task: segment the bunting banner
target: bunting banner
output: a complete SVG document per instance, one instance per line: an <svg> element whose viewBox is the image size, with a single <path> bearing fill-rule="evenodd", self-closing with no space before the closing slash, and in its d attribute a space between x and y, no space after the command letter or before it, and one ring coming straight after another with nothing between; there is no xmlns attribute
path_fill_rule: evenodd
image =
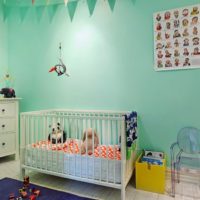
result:
<svg viewBox="0 0 200 200"><path fill-rule="evenodd" d="M35 9L38 22L40 21L44 12L45 6L36 6Z"/></svg>
<svg viewBox="0 0 200 200"><path fill-rule="evenodd" d="M69 0L64 0L65 7L67 5Z"/></svg>
<svg viewBox="0 0 200 200"><path fill-rule="evenodd" d="M4 4L3 5L3 11L2 9L3 13L3 21L5 22L8 17L10 12L10 8L8 7Z"/></svg>
<svg viewBox="0 0 200 200"><path fill-rule="evenodd" d="M94 9L96 5L97 0L87 0L88 9L89 9L90 16L92 16L92 15L94 11Z"/></svg>
<svg viewBox="0 0 200 200"><path fill-rule="evenodd" d="M114 11L114 7L116 2L116 0L108 0L108 1L111 11Z"/></svg>
<svg viewBox="0 0 200 200"><path fill-rule="evenodd" d="M51 5L47 7L47 9L49 17L50 22L52 22L53 19L57 11L59 5L57 4L53 4L55 5Z"/></svg>
<svg viewBox="0 0 200 200"><path fill-rule="evenodd" d="M76 1L72 1L67 3L68 11L71 21L72 21L77 7L77 3L79 2Z"/></svg>
<svg viewBox="0 0 200 200"><path fill-rule="evenodd" d="M41 0L36 2L36 0L29 0L29 1L28 5L26 1L26 4L25 1L18 0L16 5L19 5L20 19L22 22L25 18L29 9L30 4L35 5L34 8L36 11L36 17L39 22L44 12L44 9L47 8L47 10L49 17L50 21L52 21L57 11L59 6L63 4L62 3L67 7L69 15L71 21L73 21L74 16L77 8L78 3L82 1L80 0L61 0L61 4L54 0ZM12 7L11 1L5 0L0 0L2 3L3 8L2 11L3 20L5 21L8 17L10 11L11 5ZM90 16L92 16L98 0L86 0ZM112 12L114 11L116 0L104 0L109 6ZM134 5L136 2L136 0L130 0Z"/></svg>
<svg viewBox="0 0 200 200"><path fill-rule="evenodd" d="M3 0L0 0L0 19L3 19Z"/></svg>
<svg viewBox="0 0 200 200"><path fill-rule="evenodd" d="M131 0L133 3L134 5L136 2L136 0Z"/></svg>
<svg viewBox="0 0 200 200"><path fill-rule="evenodd" d="M19 7L20 17L21 22L24 20L29 9L29 7L21 6Z"/></svg>

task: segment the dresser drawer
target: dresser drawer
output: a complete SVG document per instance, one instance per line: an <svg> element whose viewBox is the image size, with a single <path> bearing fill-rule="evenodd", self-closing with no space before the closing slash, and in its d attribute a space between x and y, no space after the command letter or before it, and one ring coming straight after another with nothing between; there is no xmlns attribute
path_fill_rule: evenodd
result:
<svg viewBox="0 0 200 200"><path fill-rule="evenodd" d="M9 116L15 116L16 112L16 106L15 102L7 102L5 103L0 103L0 117L3 117L6 116L4 117Z"/></svg>
<svg viewBox="0 0 200 200"><path fill-rule="evenodd" d="M3 154L11 152L14 152L16 149L15 144L16 146L15 141L15 135L13 134L4 134L0 135L0 155Z"/></svg>
<svg viewBox="0 0 200 200"><path fill-rule="evenodd" d="M0 118L0 133L11 132L17 131L16 130L16 120L13 118Z"/></svg>

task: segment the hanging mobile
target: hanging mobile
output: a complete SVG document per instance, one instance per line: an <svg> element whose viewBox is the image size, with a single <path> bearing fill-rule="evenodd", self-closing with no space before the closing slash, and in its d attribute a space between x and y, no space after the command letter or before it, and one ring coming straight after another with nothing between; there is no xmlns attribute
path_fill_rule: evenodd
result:
<svg viewBox="0 0 200 200"><path fill-rule="evenodd" d="M65 64L63 62L61 58L61 49L62 51L61 42L59 48L60 52L60 56L59 61L61 63L57 64L50 69L49 72L54 72L55 71L56 72L58 76L60 76L64 74L68 76L70 76L68 72L67 74L67 69Z"/></svg>

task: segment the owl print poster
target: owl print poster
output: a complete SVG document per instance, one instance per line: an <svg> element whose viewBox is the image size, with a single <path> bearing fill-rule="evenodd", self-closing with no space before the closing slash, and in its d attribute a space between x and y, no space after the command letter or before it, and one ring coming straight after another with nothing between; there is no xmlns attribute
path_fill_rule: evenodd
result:
<svg viewBox="0 0 200 200"><path fill-rule="evenodd" d="M196 68L200 68L200 3L199 5L195 5L181 8L154 13L153 17L154 23L153 22L154 36L154 69L157 71L166 70L185 69Z"/></svg>

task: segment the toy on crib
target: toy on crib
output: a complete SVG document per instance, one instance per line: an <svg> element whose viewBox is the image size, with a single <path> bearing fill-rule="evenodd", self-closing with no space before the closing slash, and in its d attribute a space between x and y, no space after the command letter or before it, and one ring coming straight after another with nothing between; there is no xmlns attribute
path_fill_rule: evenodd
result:
<svg viewBox="0 0 200 200"><path fill-rule="evenodd" d="M85 132L84 130L83 141L83 142L81 146L81 153L83 154L87 152L90 156L93 152L93 143L94 145L94 149L98 146L99 142L99 139L97 134L95 130L92 130L92 128L88 128ZM94 139L93 137L94 135Z"/></svg>
<svg viewBox="0 0 200 200"><path fill-rule="evenodd" d="M57 123L55 123L49 126L50 129L51 127L51 132L48 136L48 140L52 142L53 144L60 143L64 143L66 140L66 134L64 130L62 128L59 122Z"/></svg>
<svg viewBox="0 0 200 200"><path fill-rule="evenodd" d="M0 94L3 94L4 96L4 98L9 98L16 97L15 94L15 93L14 89L10 88L3 88L0 90Z"/></svg>

